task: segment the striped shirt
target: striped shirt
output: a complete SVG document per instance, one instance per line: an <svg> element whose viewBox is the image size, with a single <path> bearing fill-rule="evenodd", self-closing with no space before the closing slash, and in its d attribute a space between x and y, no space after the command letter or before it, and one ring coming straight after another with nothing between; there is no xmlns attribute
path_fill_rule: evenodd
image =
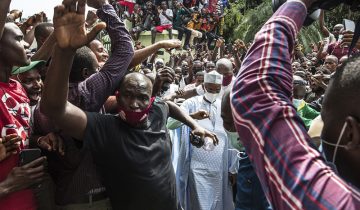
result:
<svg viewBox="0 0 360 210"><path fill-rule="evenodd" d="M296 113L291 101L292 95L292 75L290 59L294 48L295 38L301 27L307 13L306 5L299 1L291 1L284 4L263 27L257 34L254 42L245 59L235 82L231 96L233 114L237 130L244 144L265 192L274 209L360 209L360 193L337 176L331 168L326 165L325 161L319 152L310 145L310 139L303 123Z"/></svg>

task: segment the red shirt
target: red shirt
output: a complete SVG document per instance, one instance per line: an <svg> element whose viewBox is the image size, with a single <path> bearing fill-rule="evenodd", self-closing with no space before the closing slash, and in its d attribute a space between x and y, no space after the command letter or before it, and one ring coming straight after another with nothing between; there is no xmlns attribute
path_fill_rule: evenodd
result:
<svg viewBox="0 0 360 210"><path fill-rule="evenodd" d="M21 84L14 80L10 80L9 83L4 83L0 82L0 125L1 137L15 133L22 137L23 140L20 146L21 149L27 148L29 144L28 136L30 128L29 123L31 114L29 104L29 100ZM0 210L36 210L36 205L34 195L31 189L24 190L18 191L0 199ZM0 162L0 182L4 181L13 168L18 165L19 153L15 155L12 155L6 159Z"/></svg>
<svg viewBox="0 0 360 210"><path fill-rule="evenodd" d="M349 47L348 46L344 46L342 47L340 42L336 42L329 45L328 48L327 52L328 54L336 56L339 60L344 56L348 55L349 49ZM354 48L352 53L357 53L357 50L355 49Z"/></svg>

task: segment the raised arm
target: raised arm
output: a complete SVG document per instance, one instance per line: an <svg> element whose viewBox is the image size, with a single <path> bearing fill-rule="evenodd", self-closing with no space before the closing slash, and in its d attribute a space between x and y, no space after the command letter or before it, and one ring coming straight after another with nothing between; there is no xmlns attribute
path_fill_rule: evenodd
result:
<svg viewBox="0 0 360 210"><path fill-rule="evenodd" d="M265 192L274 209L358 209L359 201L356 197L355 192L338 177L325 163L320 153L308 144L311 140L307 133L304 125L292 104L292 73L290 60L295 38L298 33L307 14L307 6L313 1L307 0L286 2L262 28L255 38L255 42L250 49L244 61L233 88L232 97L232 109L235 123L239 136L242 140Z"/></svg>
<svg viewBox="0 0 360 210"><path fill-rule="evenodd" d="M54 33L57 41L51 63L49 67L41 102L41 111L52 120L59 127L66 133L77 139L82 139L86 128L87 120L85 113L80 109L68 102L67 103L68 91L68 85L69 75L76 49L82 47L95 38L96 34L106 26L102 23L98 24L89 34L86 34L85 23L85 10L86 0L69 0L63 2L63 5L57 6L54 11Z"/></svg>
<svg viewBox="0 0 360 210"><path fill-rule="evenodd" d="M328 29L326 28L324 18L325 14L324 16L324 10L321 10L320 17L319 15L319 20L320 30L323 36L325 37L329 37L330 35L330 33Z"/></svg>
<svg viewBox="0 0 360 210"><path fill-rule="evenodd" d="M134 54L131 37L124 24L117 15L112 5L109 4L107 0L88 0L88 5L99 10L97 10L97 15L102 21L106 23L106 28L111 40L112 53L108 60L100 71L94 74L79 84L79 90L85 101L85 107L82 107L87 111L99 111L109 96L114 93L124 75L128 72L128 67Z"/></svg>
<svg viewBox="0 0 360 210"><path fill-rule="evenodd" d="M182 44L180 40L175 39L173 40L166 40L160 41L156 43L142 49L138 50L136 50L129 66L128 69L130 69L136 66L141 63L145 60L150 56L157 52L159 50L163 48L166 49L178 48L181 47L181 43Z"/></svg>
<svg viewBox="0 0 360 210"><path fill-rule="evenodd" d="M36 52L32 57L31 59L34 60L44 60L46 61L51 57L54 46L56 43L56 39L54 33L52 33L46 40L44 43Z"/></svg>
<svg viewBox="0 0 360 210"><path fill-rule="evenodd" d="M11 1L12 0L3 0L1 1L0 2L0 40L2 37L2 33L3 35L4 26L6 21L8 10L9 12L9 8Z"/></svg>

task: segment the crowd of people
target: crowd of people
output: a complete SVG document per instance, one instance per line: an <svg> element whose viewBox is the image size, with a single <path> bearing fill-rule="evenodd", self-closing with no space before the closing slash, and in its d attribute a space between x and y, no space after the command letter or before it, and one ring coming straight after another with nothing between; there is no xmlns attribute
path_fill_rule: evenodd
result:
<svg viewBox="0 0 360 210"><path fill-rule="evenodd" d="M145 2L140 0L135 2L127 1L112 2L112 4L117 11L120 17L124 20L126 19L130 21L132 25L129 31L132 37L136 42L139 38L142 31L151 31L152 43L155 43L157 33L161 33L165 30L168 30L169 39L173 39L173 28L178 33L177 37L180 41L185 34L185 39L183 48L188 49L199 43L205 42L209 46L218 38L223 35L224 13L225 9L231 7L228 1L174 1L176 0L168 1L147 1Z"/></svg>
<svg viewBox="0 0 360 210"><path fill-rule="evenodd" d="M360 110L357 104L360 87L360 41L352 42L356 34L341 23L327 29L322 10L319 20L319 30L324 38L307 49L297 40L297 35L307 15L307 10L318 0L294 0L284 3L265 24L250 44L238 39L232 42L221 37L221 27L228 1L149 1L65 0L55 8L52 24L43 11L22 21L22 10L10 8L11 0L1 0L0 6L0 210L23 210L42 209L49 210L116 209L181 210L310 209L360 209L360 171L357 166L360 160ZM141 46L141 33L144 29L152 32L152 45ZM168 29L169 40L156 40L156 34ZM157 52L163 48L170 58L165 61ZM110 38L110 47L101 39L105 33ZM126 29L125 18L132 22L132 28ZM178 39L172 39L173 28L178 32ZM86 6L93 7L85 16Z"/></svg>

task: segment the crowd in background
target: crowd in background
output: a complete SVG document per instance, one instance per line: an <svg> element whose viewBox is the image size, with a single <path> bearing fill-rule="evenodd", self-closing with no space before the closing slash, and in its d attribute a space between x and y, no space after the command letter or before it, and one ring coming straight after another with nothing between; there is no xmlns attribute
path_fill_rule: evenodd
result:
<svg viewBox="0 0 360 210"><path fill-rule="evenodd" d="M85 16L85 0L66 0L56 8L52 24L43 11L23 20L21 10L14 9L7 13L11 0L4 0L0 5L0 97L2 101L0 105L0 209L132 209L167 210L174 209L195 210L266 209L353 209L359 208L357 168L352 176L349 168L337 165L331 169L323 163L335 163L338 146L347 151L351 144L341 143L344 135L356 142L359 136L355 131L345 131L346 126L355 127L356 122L348 117L339 137L322 135L323 127L331 130L323 117L337 115L328 107L341 101L358 86L351 83L358 73L354 73L359 59L354 59L360 51L360 41L350 50L354 32L339 23L331 29L325 27L323 10L319 20L319 30L325 38L307 49L295 38L305 17L310 0L299 0L286 3L264 26L250 44L240 40L225 40L221 33L229 2L220 0L198 1L126 1L88 0L87 5L92 7ZM40 149L42 156L28 161L24 151L29 148ZM151 31L151 45L143 46L140 40L144 31ZM169 40L156 40L157 34L168 30ZM355 143L349 157L356 160L359 142ZM325 143L336 147L334 155L328 156ZM339 152L342 165L347 159L347 154ZM343 107L356 116L358 108ZM124 25L126 19L132 24L129 30ZM161 50L168 54L169 60L160 54ZM345 88L347 93L340 92L335 88ZM351 97L357 102L357 91ZM327 100L327 113L322 109ZM176 29L177 39L172 35Z"/></svg>

